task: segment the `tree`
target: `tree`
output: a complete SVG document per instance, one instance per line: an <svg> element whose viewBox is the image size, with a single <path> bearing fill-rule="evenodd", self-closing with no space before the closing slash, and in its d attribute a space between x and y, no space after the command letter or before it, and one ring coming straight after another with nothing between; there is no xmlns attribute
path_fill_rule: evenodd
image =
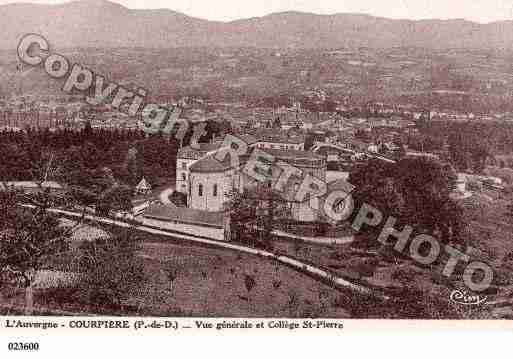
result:
<svg viewBox="0 0 513 359"><path fill-rule="evenodd" d="M458 169L465 170L471 169L480 174L485 168L487 158L491 155L491 142L494 135L491 133L489 128L476 127L479 125L464 124L466 125L462 127L458 127L449 130L450 133L448 137L449 153L453 163Z"/></svg>
<svg viewBox="0 0 513 359"><path fill-rule="evenodd" d="M100 194L97 198L96 205L96 212L101 216L108 216L114 211L128 212L132 210L132 204L131 200L133 196L133 190L128 186L123 186L118 185L110 188Z"/></svg>
<svg viewBox="0 0 513 359"><path fill-rule="evenodd" d="M272 124L272 128L275 129L281 129L281 121L278 115L273 121Z"/></svg>
<svg viewBox="0 0 513 359"><path fill-rule="evenodd" d="M246 243L250 245L254 245L258 237L256 227L254 220L256 217L256 201L250 198L249 194L246 192L241 193L237 191L234 191L229 194L230 199L228 207L229 207L230 223L230 238L235 241Z"/></svg>
<svg viewBox="0 0 513 359"><path fill-rule="evenodd" d="M357 209L364 203L370 204L382 212L385 219L391 216L397 218L396 228L408 225L423 233L432 233L439 236L446 241L455 241L462 240L460 235L463 228L463 210L450 196L455 184L456 176L451 167L425 158L407 158L395 163L387 163L377 160L370 161L352 174L349 179L350 183L356 186L354 197Z"/></svg>
<svg viewBox="0 0 513 359"><path fill-rule="evenodd" d="M126 185L118 184L112 172L109 168L105 167L104 168L90 169L83 168L79 170L82 176L76 176L78 173L73 174L77 177L77 180L70 179L68 183L68 192L73 199L73 203L97 209L97 213L103 216L107 216L113 211L128 211L132 209L131 201L133 194L132 188Z"/></svg>
<svg viewBox="0 0 513 359"><path fill-rule="evenodd" d="M173 289L174 285L174 284L180 273L179 269L176 265L169 263L165 265L163 271L166 277L166 278L170 283L170 288Z"/></svg>
<svg viewBox="0 0 513 359"><path fill-rule="evenodd" d="M123 177L124 181L130 185L135 186L142 177L143 175L143 166L141 158L142 157L139 152L136 148L133 147L128 150L126 158L123 169Z"/></svg>
<svg viewBox="0 0 513 359"><path fill-rule="evenodd" d="M272 248L272 233L276 228L277 223L283 219L290 218L290 208L288 204L281 196L266 185L260 185L251 189L245 189L242 193L235 191L229 194L230 198L229 205L231 238L236 241L248 244L248 245L266 248Z"/></svg>
<svg viewBox="0 0 513 359"><path fill-rule="evenodd" d="M85 301L94 305L117 310L124 310L123 302L137 292L146 279L142 260L136 255L140 248L138 236L130 229L125 229L109 238L102 238L95 241L83 243L80 249L80 260L78 268L81 274L82 280L80 287L80 295Z"/></svg>
<svg viewBox="0 0 513 359"><path fill-rule="evenodd" d="M44 266L48 258L68 250L68 240L74 229L59 226L59 218L47 210L53 206L52 197L48 191L42 190L38 193L31 195L10 189L0 191L0 270L9 272L22 279L25 290L26 315L32 314L33 300L33 284L37 271ZM20 207L19 203L30 203L31 207Z"/></svg>
<svg viewBox="0 0 513 359"><path fill-rule="evenodd" d="M253 275L245 274L244 275L244 281L245 287L248 293L249 294L257 284L255 279Z"/></svg>
<svg viewBox="0 0 513 359"><path fill-rule="evenodd" d="M140 181L142 174L147 178L157 178L161 177L170 178L174 178L176 163L176 158L178 147L176 143L170 141L163 137L156 136L152 136L138 143L137 152L135 155L135 163L130 164L137 167L136 169L132 169L139 177L136 178L136 182Z"/></svg>
<svg viewBox="0 0 513 359"><path fill-rule="evenodd" d="M513 202L512 202L506 207L507 209L507 213L510 218L513 219Z"/></svg>
<svg viewBox="0 0 513 359"><path fill-rule="evenodd" d="M175 205L179 207L186 207L187 205L187 195L183 193L176 191L175 191L169 196L169 200Z"/></svg>

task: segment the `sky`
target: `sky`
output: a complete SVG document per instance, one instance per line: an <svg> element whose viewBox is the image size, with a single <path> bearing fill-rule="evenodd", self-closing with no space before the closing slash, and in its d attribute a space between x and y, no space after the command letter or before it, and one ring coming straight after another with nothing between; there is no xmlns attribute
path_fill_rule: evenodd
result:
<svg viewBox="0 0 513 359"><path fill-rule="evenodd" d="M145 8L149 9L166 8L192 16L210 20L229 21L244 18L263 16L270 13L286 11L296 11L311 12L319 14L349 13L363 13L390 18L411 19L450 19L461 18L482 23L505 20L513 20L513 0L508 0L113 0L129 8ZM61 0L0 0L0 4L19 2L28 2L54 4L66 2Z"/></svg>

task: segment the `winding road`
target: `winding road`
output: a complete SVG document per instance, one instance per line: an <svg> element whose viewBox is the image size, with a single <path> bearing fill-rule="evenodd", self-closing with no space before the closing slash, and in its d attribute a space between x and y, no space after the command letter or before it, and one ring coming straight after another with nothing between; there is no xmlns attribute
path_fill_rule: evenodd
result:
<svg viewBox="0 0 513 359"><path fill-rule="evenodd" d="M277 254L267 251L244 246L239 244L234 244L191 235L165 231L147 226L143 225L135 225L124 221L90 215L57 209L49 209L50 212L60 215L79 219L83 219L109 225L113 225L124 228L132 228L136 230L152 234L164 236L173 239L185 240L188 241L246 253L273 260L288 266L300 272L322 280L331 284L338 289L349 289L362 294L374 296L385 300L390 298L379 293L375 292L364 286L350 282L343 278L337 276L332 273L320 268L287 256ZM21 205L25 207L32 208L35 206L27 205Z"/></svg>

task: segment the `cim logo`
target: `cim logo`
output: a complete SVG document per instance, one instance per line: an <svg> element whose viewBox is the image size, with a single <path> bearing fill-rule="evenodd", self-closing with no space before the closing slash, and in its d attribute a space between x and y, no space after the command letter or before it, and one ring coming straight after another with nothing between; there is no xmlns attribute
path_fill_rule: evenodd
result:
<svg viewBox="0 0 513 359"><path fill-rule="evenodd" d="M484 304L487 300L488 299L486 296L472 295L464 291L456 290L451 293L450 298L452 302L457 304L471 306Z"/></svg>

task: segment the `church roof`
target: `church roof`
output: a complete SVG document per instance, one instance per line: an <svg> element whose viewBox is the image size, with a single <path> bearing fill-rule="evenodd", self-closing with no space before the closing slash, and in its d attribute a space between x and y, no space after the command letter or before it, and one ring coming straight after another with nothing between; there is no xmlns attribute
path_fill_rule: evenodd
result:
<svg viewBox="0 0 513 359"><path fill-rule="evenodd" d="M188 168L192 172L207 173L224 172L234 168L231 159L230 155L226 155L223 161L219 161L215 154L206 157L196 162ZM249 156L239 156L239 165L245 163L248 157Z"/></svg>

